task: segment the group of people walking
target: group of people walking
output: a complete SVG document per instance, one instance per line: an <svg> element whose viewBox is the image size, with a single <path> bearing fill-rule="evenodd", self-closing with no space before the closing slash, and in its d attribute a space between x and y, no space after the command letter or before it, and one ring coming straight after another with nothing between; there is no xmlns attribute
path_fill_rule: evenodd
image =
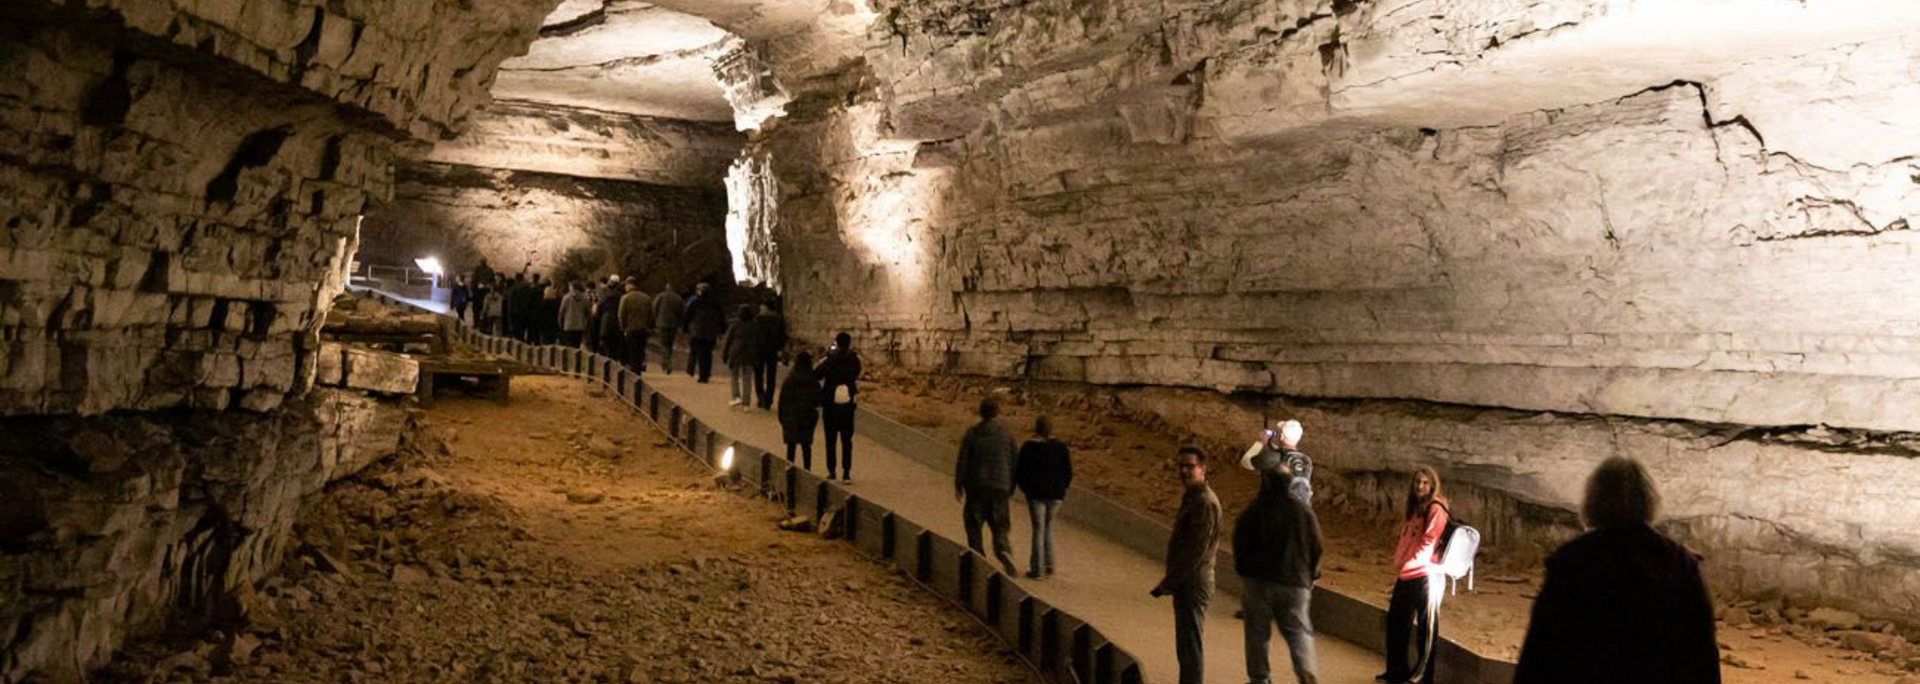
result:
<svg viewBox="0 0 1920 684"><path fill-rule="evenodd" d="M1055 573L1053 523L1073 479L1072 461L1067 445L1054 437L1049 416L1036 418L1033 438L1016 448L1014 438L997 420L1001 409L997 400L989 396L979 404L980 421L964 433L954 471L954 494L963 506L963 520L970 549L985 555L982 527L992 534L994 556L1010 576L1020 574L1012 554L1009 504L1016 488L1026 497L1032 529L1029 568L1026 577L1041 580Z"/></svg>
<svg viewBox="0 0 1920 684"><path fill-rule="evenodd" d="M852 483L854 422L863 364L844 331L818 359L810 352L795 353L785 381L776 382L790 339L777 300L739 307L730 321L704 282L685 295L668 285L652 296L640 291L636 278L558 285L534 275L496 275L483 260L469 281L461 277L454 290L454 312L485 330L531 342L583 346L620 358L635 372L644 371L648 345L657 334L664 350L659 369L669 373L677 336L690 339L686 373L708 383L716 347L731 373L731 405L743 411L775 411L789 461L811 470L814 430L825 423L827 478ZM1552 554L1522 649L1514 684L1717 684L1720 680L1711 603L1695 554L1651 528L1660 498L1644 466L1629 458L1611 458L1589 478L1581 511L1588 532ZM1215 588L1215 557L1223 537L1228 537L1242 591L1247 682L1271 684L1269 645L1276 625L1290 655L1295 681L1316 684L1319 678L1310 608L1325 543L1313 506L1312 459L1298 448L1304 428L1291 419L1275 425L1239 462L1259 478L1258 493L1224 535L1220 501L1208 484L1208 456L1197 446L1181 446L1172 461L1183 492L1166 553L1164 575L1149 593L1172 598L1180 684L1203 682L1203 624ZM953 476L969 547L985 556L983 528L992 535L992 556L1011 574L1019 574L1011 549L1009 505L1016 489L1026 497L1032 529L1027 578L1044 579L1056 573L1053 523L1072 484L1073 468L1068 446L1053 435L1051 418L1040 416L1022 445L999 423L1000 404L990 396L979 404L979 420L961 439ZM1394 573L1385 626L1385 669L1376 682L1433 684L1444 583L1441 552L1453 514L1436 469L1420 466L1408 481L1392 558Z"/></svg>
<svg viewBox="0 0 1920 684"><path fill-rule="evenodd" d="M1639 462L1617 456L1602 463L1589 478L1581 511L1588 532L1551 555L1520 655L1514 684L1717 684L1720 680L1711 601L1695 554L1651 528L1660 500L1650 475ZM1261 478L1257 496L1234 522L1231 540L1235 571L1241 581L1247 681L1253 684L1272 682L1268 652L1273 627L1277 625L1289 652L1296 682L1314 684L1319 678L1310 613L1313 586L1319 578L1324 541L1306 484L1312 461L1297 449L1302 430L1297 422L1286 421L1241 461ZM1421 466L1408 481L1393 559L1394 581L1385 622L1386 666L1375 682L1433 684L1444 581L1441 548L1453 512L1435 469ZM1167 550L1165 575L1150 593L1173 598L1176 655L1182 684L1204 682L1202 624L1214 590L1214 557L1222 535L1220 502L1207 483L1207 460L1200 448L1186 446L1173 458L1184 492Z"/></svg>
<svg viewBox="0 0 1920 684"><path fill-rule="evenodd" d="M510 336L531 343L581 347L619 359L635 373L644 372L650 343L657 339L662 349L658 370L671 374L675 344L682 336L689 341L685 372L699 383L710 382L716 350L730 373L731 406L743 410L777 410L788 458L811 470L815 428L824 423L827 477L851 483L853 463L853 435L862 365L849 334L842 331L818 360L810 351L795 354L786 380L777 379L790 341L778 299L740 305L729 320L709 284L701 282L684 295L669 283L651 296L640 288L639 278L613 276L603 283L571 282L562 287L542 280L540 274L502 275L494 272L483 259L471 276L457 278L451 295L455 316L490 333Z"/></svg>
<svg viewBox="0 0 1920 684"><path fill-rule="evenodd" d="M669 373L677 340L683 337L689 342L686 372L705 384L711 377L714 353L728 327L724 312L709 283L700 283L684 293L667 282L656 295L644 292L637 277L609 276L606 281L554 282L525 269L518 274L497 273L482 259L469 276L456 276L449 299L455 316L487 333L507 336L530 343L579 347L620 359L634 372L644 372L649 344L657 337L664 351L658 368ZM760 305L762 311L771 311L770 342L751 347L768 351L756 353L751 365L767 369L765 395L771 395L771 369L785 345L785 321L779 318L777 302Z"/></svg>

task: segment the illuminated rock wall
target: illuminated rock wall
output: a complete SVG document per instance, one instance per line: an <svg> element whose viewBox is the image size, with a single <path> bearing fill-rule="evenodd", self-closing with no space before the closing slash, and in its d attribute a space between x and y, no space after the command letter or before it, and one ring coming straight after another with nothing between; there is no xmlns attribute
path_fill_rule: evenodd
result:
<svg viewBox="0 0 1920 684"><path fill-rule="evenodd" d="M580 276L638 272L650 285L670 280L683 286L697 279L730 279L724 229L727 208L723 177L742 140L729 124L653 118L550 105L517 103L497 106L477 118L468 133L435 146L425 160L399 166L394 199L370 209L363 228L362 260L402 266L421 256L434 255L450 268L464 273L484 258L496 269L517 270L523 266L550 276L565 263Z"/></svg>
<svg viewBox="0 0 1920 684"><path fill-rule="evenodd" d="M407 264L417 257L433 255L458 272L466 273L483 258L496 270L516 272L523 267L550 277L563 269L572 278L602 277L612 273L639 274L650 287L670 280L681 287L701 278L727 279L730 272L723 229L727 198L720 187L694 188L536 172L482 168L421 162L402 167L397 176L396 200L373 210L366 219L360 258L377 263Z"/></svg>
<svg viewBox="0 0 1920 684"><path fill-rule="evenodd" d="M1920 480L1920 375L1911 218L1920 207L1920 120L1898 113L1920 103L1911 78L1920 41L1912 16L1781 14L1777 24L1729 22L1695 41L1661 28L1694 2L1637 9L1600 2L1476 3L1458 12L1403 12L1373 3L1221 2L1168 16L1122 3L1044 1L1003 8L975 2L885 3L862 66L825 90L796 92L791 116L755 147L777 177L779 223L771 238L797 333L817 340L850 329L872 355L912 366L1014 377L1208 390L1135 399L1224 442L1243 442L1258 417L1243 405L1306 415L1321 461L1355 479L1437 463L1466 500L1465 513L1505 532L1503 543L1564 537L1587 469L1610 454L1638 456L1666 483L1675 531L1707 552L1719 585L1839 604L1890 617L1920 614L1918 503L1889 483ZM1799 36L1792 49L1769 51L1779 35ZM1355 490L1384 506L1392 491Z"/></svg>

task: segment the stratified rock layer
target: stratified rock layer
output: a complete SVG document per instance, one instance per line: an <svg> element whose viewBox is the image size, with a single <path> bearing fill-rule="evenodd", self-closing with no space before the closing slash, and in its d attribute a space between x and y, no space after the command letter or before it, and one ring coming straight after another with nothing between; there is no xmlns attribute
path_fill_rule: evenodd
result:
<svg viewBox="0 0 1920 684"><path fill-rule="evenodd" d="M415 138L439 137L484 100L497 62L524 48L551 3L284 2L129 0L77 3L19 0L0 7L0 246L0 681L80 681L131 633L158 629L177 616L216 620L244 607L246 589L275 566L300 499L329 480L392 450L406 414L397 401L313 385L319 328L355 251L359 218L368 202L391 194L392 158ZM346 384L388 392L411 391L406 361L347 365Z"/></svg>
<svg viewBox="0 0 1920 684"><path fill-rule="evenodd" d="M1151 405L1227 442L1247 439L1257 419L1228 396L1309 417L1322 463L1357 478L1435 464L1468 495L1462 513L1527 536L1562 537L1573 527L1578 483L1598 460L1617 453L1646 460L1668 488L1673 530L1705 552L1722 586L1843 605L1897 618L1920 614L1916 500L1878 486L1920 478L1910 433L1920 431L1911 220L1920 207L1913 118L1892 113L1920 102L1910 77L1920 29L1906 10L1864 22L1845 6L1784 8L1694 40L1674 34L1671 21L1704 3L1463 3L1430 12L1390 3L1216 2L1171 9L1154 3L883 2L861 64L795 89L791 115L751 145L737 184L778 193L743 221L750 257L786 288L795 333L819 340L850 329L869 354L913 366L1002 376L1205 389Z"/></svg>
<svg viewBox="0 0 1920 684"><path fill-rule="evenodd" d="M54 681L83 681L89 669L104 663L130 634L158 629L176 618L203 625L233 619L247 609L252 584L274 571L291 544L291 529L304 497L396 450L409 411L401 401L342 389L321 388L270 413L181 411L89 418L11 418L0 420L0 490L7 503L0 519L0 596L0 680L21 681L30 674Z"/></svg>
<svg viewBox="0 0 1920 684"><path fill-rule="evenodd" d="M230 67L160 58L114 47L83 28L10 22L0 29L0 45L22 73L0 92L0 215L7 219L0 246L0 415L79 413L178 407L269 409L303 386L298 335L316 328L354 246L359 213L367 196L389 193L391 141L351 124L332 104Z"/></svg>

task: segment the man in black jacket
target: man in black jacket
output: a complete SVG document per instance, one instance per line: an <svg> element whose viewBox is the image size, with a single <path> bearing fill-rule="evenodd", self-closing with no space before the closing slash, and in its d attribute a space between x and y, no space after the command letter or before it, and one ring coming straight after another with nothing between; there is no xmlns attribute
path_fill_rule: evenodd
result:
<svg viewBox="0 0 1920 684"><path fill-rule="evenodd" d="M692 342L686 371L691 375L697 374L697 383L708 383L711 374L713 353L717 342L725 329L725 315L707 283L702 282L696 287L695 294L686 304L685 328Z"/></svg>
<svg viewBox="0 0 1920 684"><path fill-rule="evenodd" d="M764 410L772 408L777 387L776 380L780 355L787 345L788 340L786 323L778 309L768 303L762 303L751 325L754 337L755 358L750 360L757 370L755 391L758 395L758 405Z"/></svg>
<svg viewBox="0 0 1920 684"><path fill-rule="evenodd" d="M1245 649L1248 679L1251 684L1271 684L1268 648L1272 626L1277 621L1291 656L1294 673L1299 684L1317 684L1317 668L1312 627L1309 618L1310 600L1322 550L1322 536L1316 517L1308 506L1288 493L1294 479L1284 462L1276 462L1261 471L1261 487L1255 501L1237 518L1233 539L1234 566L1243 583Z"/></svg>

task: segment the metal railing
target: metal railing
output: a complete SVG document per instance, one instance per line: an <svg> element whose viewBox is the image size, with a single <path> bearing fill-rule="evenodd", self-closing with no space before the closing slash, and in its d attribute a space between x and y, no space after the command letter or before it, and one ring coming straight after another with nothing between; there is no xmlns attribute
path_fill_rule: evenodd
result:
<svg viewBox="0 0 1920 684"><path fill-rule="evenodd" d="M436 276L413 266L390 266L367 263L355 262L350 272L350 278L356 281L375 281L396 283L411 286L426 285L431 286L435 285Z"/></svg>

